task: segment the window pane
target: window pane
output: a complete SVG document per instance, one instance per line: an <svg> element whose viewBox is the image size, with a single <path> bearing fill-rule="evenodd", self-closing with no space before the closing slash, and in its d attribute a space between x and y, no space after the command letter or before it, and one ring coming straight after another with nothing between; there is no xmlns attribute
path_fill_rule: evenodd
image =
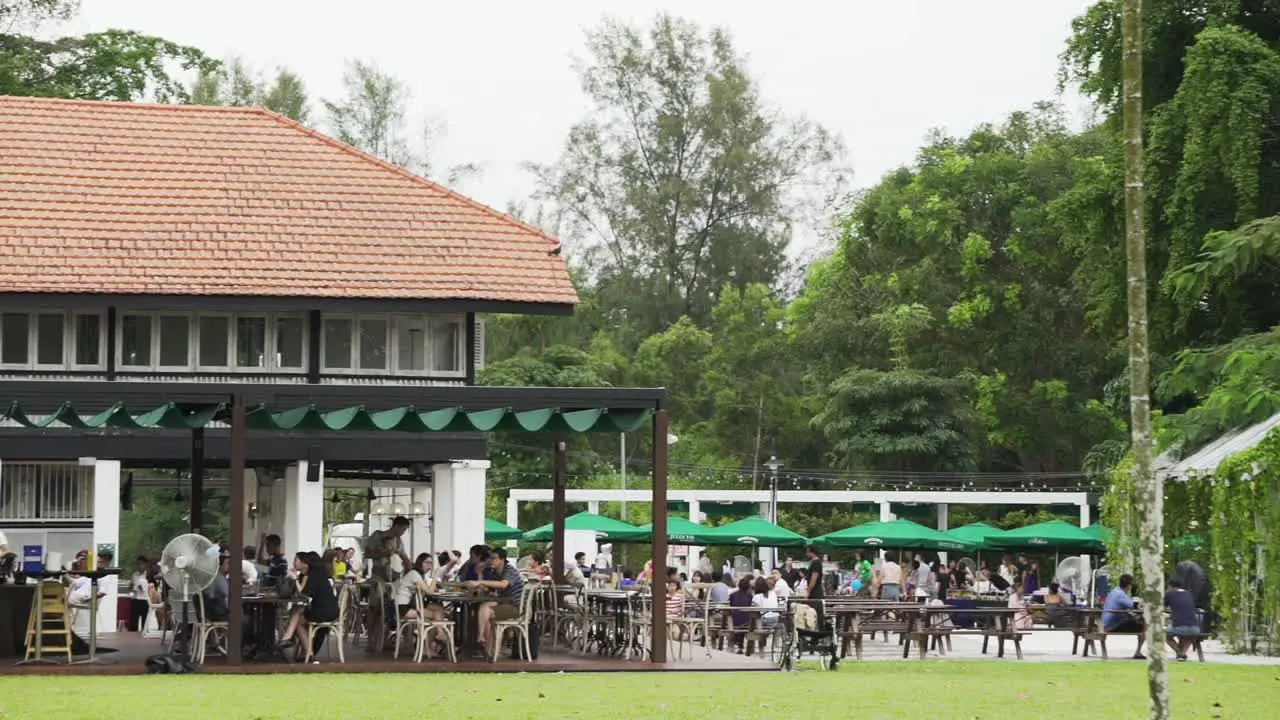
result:
<svg viewBox="0 0 1280 720"><path fill-rule="evenodd" d="M296 317L277 317L276 322L275 355L276 368L302 368L304 364L304 319Z"/></svg>
<svg viewBox="0 0 1280 720"><path fill-rule="evenodd" d="M74 328L75 334L74 342L75 348L75 357L74 362L79 365L102 365L101 348L101 319L100 315L87 314L85 315L76 315Z"/></svg>
<svg viewBox="0 0 1280 720"><path fill-rule="evenodd" d="M387 321L383 319L368 318L360 320L360 332L359 365L360 369L387 369Z"/></svg>
<svg viewBox="0 0 1280 720"><path fill-rule="evenodd" d="M198 357L198 365L206 367L229 367L229 318L220 316L201 316L198 321L199 325L198 340L199 344Z"/></svg>
<svg viewBox="0 0 1280 720"><path fill-rule="evenodd" d="M160 316L159 321L159 365L165 367L188 367L190 363L190 319L185 316Z"/></svg>
<svg viewBox="0 0 1280 720"><path fill-rule="evenodd" d="M37 364L44 365L63 365L65 361L64 351L65 329L65 316L61 314L42 314L37 317L37 336L36 340Z"/></svg>
<svg viewBox="0 0 1280 720"><path fill-rule="evenodd" d="M397 343L397 369L401 371L426 371L428 360L425 323L422 318L398 316L395 320Z"/></svg>
<svg viewBox="0 0 1280 720"><path fill-rule="evenodd" d="M266 352L265 344L266 340L266 319L262 317L238 317L236 323L237 327L236 354L238 368L260 368L265 366Z"/></svg>
<svg viewBox="0 0 1280 720"><path fill-rule="evenodd" d="M462 340L461 324L455 321L435 321L432 325L432 338L433 370L443 372L456 372L460 370L459 359Z"/></svg>
<svg viewBox="0 0 1280 720"><path fill-rule="evenodd" d="M344 318L329 318L324 321L324 368L347 369L351 368L352 346L352 321Z"/></svg>
<svg viewBox="0 0 1280 720"><path fill-rule="evenodd" d="M124 315L121 319L121 365L125 367L146 367L150 365L152 337L151 317L144 315Z"/></svg>
<svg viewBox="0 0 1280 720"><path fill-rule="evenodd" d="M4 313L0 318L0 362L7 364L26 364L29 359L29 339L30 319L27 314L15 313Z"/></svg>

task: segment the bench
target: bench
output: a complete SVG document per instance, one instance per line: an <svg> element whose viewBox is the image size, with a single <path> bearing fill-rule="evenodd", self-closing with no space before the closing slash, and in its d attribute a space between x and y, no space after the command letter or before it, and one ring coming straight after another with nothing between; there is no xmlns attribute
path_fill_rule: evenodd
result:
<svg viewBox="0 0 1280 720"><path fill-rule="evenodd" d="M940 655L945 655L946 651L943 646L951 647L950 639L952 635L979 635L984 637L982 652L987 654L989 646L989 640L994 637L998 640L997 657L1004 657L1004 645L1006 641L1012 641L1018 660L1023 659L1020 642L1030 632L1023 630L971 629L936 626L909 631L907 634L908 642L919 642L921 659L925 657L928 649L937 649ZM908 655L904 648L904 658Z"/></svg>
<svg viewBox="0 0 1280 720"><path fill-rule="evenodd" d="M1084 646L1081 656L1088 657L1091 648L1097 647L1103 659L1109 659L1106 639L1110 636L1131 636L1136 637L1144 635L1145 631L1108 632L1082 628L1073 630L1074 635L1072 653L1076 654L1078 644L1080 640L1084 639ZM1202 640L1210 638L1208 633L1192 637L1192 648L1196 653L1198 661L1205 662Z"/></svg>

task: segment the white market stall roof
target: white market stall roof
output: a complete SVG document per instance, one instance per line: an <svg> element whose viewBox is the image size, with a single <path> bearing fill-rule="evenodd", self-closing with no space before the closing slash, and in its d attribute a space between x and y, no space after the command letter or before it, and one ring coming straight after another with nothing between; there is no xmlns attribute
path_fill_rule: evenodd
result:
<svg viewBox="0 0 1280 720"><path fill-rule="evenodd" d="M1280 412L1267 419L1247 427L1228 432L1184 459L1174 461L1170 453L1164 453L1156 459L1156 471L1161 473L1165 479L1184 480L1192 476L1210 474L1227 458L1237 453L1250 449L1259 443L1274 429L1280 427Z"/></svg>

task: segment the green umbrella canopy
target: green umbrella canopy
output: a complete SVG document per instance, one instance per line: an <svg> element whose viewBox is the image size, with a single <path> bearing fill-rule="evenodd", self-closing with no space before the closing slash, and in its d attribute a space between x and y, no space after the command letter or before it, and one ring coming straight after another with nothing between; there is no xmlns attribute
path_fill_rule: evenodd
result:
<svg viewBox="0 0 1280 720"><path fill-rule="evenodd" d="M908 549L961 551L972 549L974 544L905 519L886 522L882 521L866 523L817 537L812 542L816 545L839 548L866 547L880 549Z"/></svg>
<svg viewBox="0 0 1280 720"><path fill-rule="evenodd" d="M667 515L667 535L669 544L682 545L706 545L713 529L693 522L683 517L675 515ZM638 527L645 535L636 542L652 542L653 524L649 523Z"/></svg>
<svg viewBox="0 0 1280 720"><path fill-rule="evenodd" d="M807 539L803 536L769 522L762 517L752 516L710 530L703 535L704 545L731 546L801 547L808 544Z"/></svg>
<svg viewBox="0 0 1280 720"><path fill-rule="evenodd" d="M1206 538L1197 534L1189 534L1181 536L1170 541L1170 545L1175 548L1182 549L1195 549L1209 544Z"/></svg>
<svg viewBox="0 0 1280 720"><path fill-rule="evenodd" d="M1084 528L1084 532L1094 539L1104 543L1108 543L1112 541L1114 534L1112 530L1103 526L1096 522Z"/></svg>
<svg viewBox="0 0 1280 720"><path fill-rule="evenodd" d="M1059 520L1055 520L1007 531L989 538L986 543L988 547L1000 550L1006 550L1070 552L1101 552L1103 548L1102 541L1091 536L1084 528Z"/></svg>
<svg viewBox="0 0 1280 720"><path fill-rule="evenodd" d="M643 540L646 536L644 531L627 523L592 513L584 512L565 518L565 530L593 531L597 540L609 542ZM523 539L530 542L546 542L552 540L553 524L548 524L525 533Z"/></svg>
<svg viewBox="0 0 1280 720"><path fill-rule="evenodd" d="M491 542L513 540L517 540L521 538L524 533L520 530L489 518L486 518L484 524L484 532L486 542Z"/></svg>
<svg viewBox="0 0 1280 720"><path fill-rule="evenodd" d="M984 522L977 522L943 532L944 534L960 542L971 545L978 550L984 546L989 538L1002 533L1003 531Z"/></svg>

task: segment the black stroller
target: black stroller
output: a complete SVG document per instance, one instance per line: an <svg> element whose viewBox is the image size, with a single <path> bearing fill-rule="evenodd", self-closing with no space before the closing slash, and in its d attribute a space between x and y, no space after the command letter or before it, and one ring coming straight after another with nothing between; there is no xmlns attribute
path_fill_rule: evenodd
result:
<svg viewBox="0 0 1280 720"><path fill-rule="evenodd" d="M781 671L795 670L795 664L806 655L816 657L822 670L837 670L839 661L834 623L823 611L823 599L794 598L789 602L786 611L782 612L771 645L774 659ZM797 629L795 625L795 613L798 605L810 606L818 613L817 629Z"/></svg>

